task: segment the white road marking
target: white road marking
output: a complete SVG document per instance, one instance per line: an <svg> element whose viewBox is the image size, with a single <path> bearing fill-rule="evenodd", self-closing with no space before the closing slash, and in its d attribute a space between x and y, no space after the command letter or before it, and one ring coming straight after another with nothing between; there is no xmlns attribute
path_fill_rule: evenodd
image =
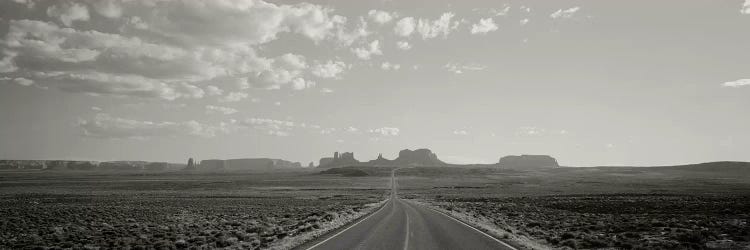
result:
<svg viewBox="0 0 750 250"><path fill-rule="evenodd" d="M372 213L363 219L359 221L340 231L334 235L310 247L306 250L310 250L315 248L331 239L336 237L346 231L352 228L362 222L368 219L372 216L378 213L386 207L388 202L392 202L392 199L388 198L390 199L382 206L376 211Z"/></svg>
<svg viewBox="0 0 750 250"><path fill-rule="evenodd" d="M518 249L482 231L472 226L467 224L464 222L454 218L453 217L433 208L429 207L418 204L416 205L421 206L427 208L451 219L467 227L472 229L493 240L509 248L514 250L518 250Z"/></svg>
<svg viewBox="0 0 750 250"><path fill-rule="evenodd" d="M410 221L408 213L405 208L404 211L406 215L406 226L405 237L405 241L404 245L403 250L407 250L408 248L410 235L409 226Z"/></svg>

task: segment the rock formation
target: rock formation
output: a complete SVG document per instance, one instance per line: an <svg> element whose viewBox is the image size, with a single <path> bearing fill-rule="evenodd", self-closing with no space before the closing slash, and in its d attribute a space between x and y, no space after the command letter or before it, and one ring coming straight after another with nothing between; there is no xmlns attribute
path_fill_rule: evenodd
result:
<svg viewBox="0 0 750 250"><path fill-rule="evenodd" d="M334 161L334 158L330 157L324 157L319 160L319 167L329 165Z"/></svg>
<svg viewBox="0 0 750 250"><path fill-rule="evenodd" d="M393 163L401 165L427 166L437 166L446 165L446 163L438 159L436 155L428 149L422 149L412 150L407 149L399 151L399 157L392 161Z"/></svg>
<svg viewBox="0 0 750 250"><path fill-rule="evenodd" d="M513 155L501 157L497 165L502 168L525 169L537 169L544 168L559 167L559 166L555 158L547 155L521 155L519 156Z"/></svg>
<svg viewBox="0 0 750 250"><path fill-rule="evenodd" d="M241 171L267 171L283 169L301 168L301 163L288 161L280 159L262 158L247 158L243 159L238 159L220 160L214 159L201 161L200 166L201 170L208 170L213 171L218 170Z"/></svg>
<svg viewBox="0 0 750 250"><path fill-rule="evenodd" d="M360 162L354 158L354 152L345 152L341 153L337 152L334 152L333 158L327 157L320 159L320 163L319 167L324 167L326 168L331 167L335 167L348 166L360 164Z"/></svg>
<svg viewBox="0 0 750 250"><path fill-rule="evenodd" d="M196 168L195 163L193 158L189 158L187 163L187 167L186 165L185 170L195 170Z"/></svg>
<svg viewBox="0 0 750 250"><path fill-rule="evenodd" d="M382 156L382 154L379 154L377 158L368 162L367 163L374 166L388 166L393 165L393 161L387 159Z"/></svg>

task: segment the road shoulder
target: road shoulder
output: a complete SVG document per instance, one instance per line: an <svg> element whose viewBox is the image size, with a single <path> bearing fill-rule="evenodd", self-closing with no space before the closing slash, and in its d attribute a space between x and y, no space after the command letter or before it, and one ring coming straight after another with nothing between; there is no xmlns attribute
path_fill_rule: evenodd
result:
<svg viewBox="0 0 750 250"><path fill-rule="evenodd" d="M479 231L495 239L511 246L517 249L551 249L551 248L536 242L524 236L520 236L494 226L492 222L454 211L450 211L442 208L440 206L434 205L427 201L415 199L402 199L404 200L425 207L449 217L465 224L470 227Z"/></svg>

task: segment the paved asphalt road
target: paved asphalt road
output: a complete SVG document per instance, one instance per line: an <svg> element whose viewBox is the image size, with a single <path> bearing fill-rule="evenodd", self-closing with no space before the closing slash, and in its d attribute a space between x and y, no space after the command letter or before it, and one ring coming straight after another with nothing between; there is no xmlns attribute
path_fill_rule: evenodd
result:
<svg viewBox="0 0 750 250"><path fill-rule="evenodd" d="M391 184L392 190L390 198L384 206L364 219L356 223L334 235L307 249L419 249L515 249L510 246L498 240L448 216L421 205L397 198L397 184L394 170L391 175Z"/></svg>

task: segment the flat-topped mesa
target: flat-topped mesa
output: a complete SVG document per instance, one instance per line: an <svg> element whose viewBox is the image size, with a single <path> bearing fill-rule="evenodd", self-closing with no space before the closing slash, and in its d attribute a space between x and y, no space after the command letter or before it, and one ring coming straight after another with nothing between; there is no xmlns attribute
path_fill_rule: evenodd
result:
<svg viewBox="0 0 750 250"><path fill-rule="evenodd" d="M335 151L333 157L325 157L320 159L319 167L329 168L327 167L337 167L360 164L360 162L354 158L354 152L346 152L340 153Z"/></svg>
<svg viewBox="0 0 750 250"><path fill-rule="evenodd" d="M248 158L244 159L236 159L222 160L214 159L201 161L199 169L202 170L219 170L242 171L265 171L283 169L301 168L301 163L288 161L280 159L262 158Z"/></svg>
<svg viewBox="0 0 750 250"><path fill-rule="evenodd" d="M430 166L442 165L446 165L446 163L438 159L436 155L428 149L420 149L414 150L404 149L399 152L399 156L393 162L400 165Z"/></svg>
<svg viewBox="0 0 750 250"><path fill-rule="evenodd" d="M524 169L538 169L559 167L558 163L555 158L548 155L511 155L500 158L497 164L498 166L503 168Z"/></svg>

